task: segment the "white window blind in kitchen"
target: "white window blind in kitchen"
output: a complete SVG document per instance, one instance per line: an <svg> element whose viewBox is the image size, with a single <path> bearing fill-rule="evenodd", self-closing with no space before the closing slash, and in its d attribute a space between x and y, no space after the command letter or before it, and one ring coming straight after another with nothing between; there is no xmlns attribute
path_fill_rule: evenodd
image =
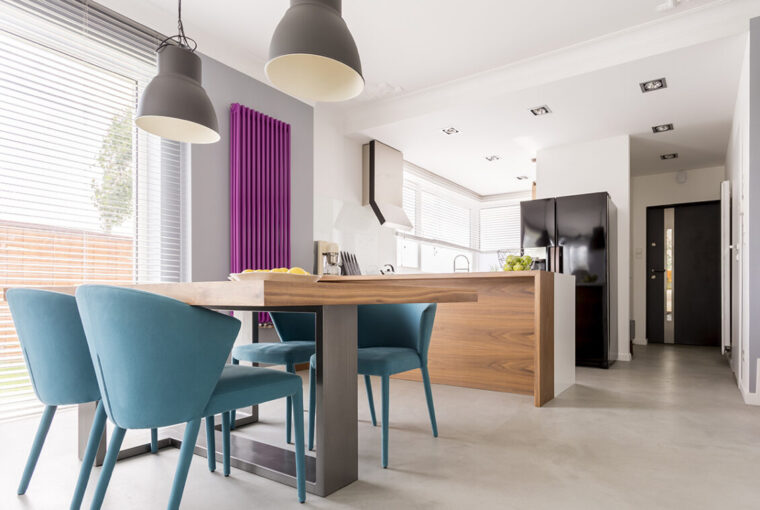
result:
<svg viewBox="0 0 760 510"><path fill-rule="evenodd" d="M421 191L420 220L415 230L419 236L429 239L446 242L465 247L470 247L471 223L470 209L457 204L443 196L426 191Z"/></svg>
<svg viewBox="0 0 760 510"><path fill-rule="evenodd" d="M480 251L491 251L503 249L520 249L520 231L521 227L520 208L519 203L509 205L496 207L484 208L480 210Z"/></svg>
<svg viewBox="0 0 760 510"><path fill-rule="evenodd" d="M70 0L0 0L0 286L39 286L95 282L177 281L181 280L184 194L181 144L160 139L136 129L133 120L139 95L156 72L155 49L160 37L128 23L93 3ZM0 420L36 413L40 410L26 372L7 303L0 301Z"/></svg>
<svg viewBox="0 0 760 510"><path fill-rule="evenodd" d="M463 201L456 198L452 194L435 183L420 178L405 171L405 177L403 191L403 208L413 225L413 229L407 233L401 233L402 236L406 234L429 241L439 241L469 248L472 242L471 208Z"/></svg>

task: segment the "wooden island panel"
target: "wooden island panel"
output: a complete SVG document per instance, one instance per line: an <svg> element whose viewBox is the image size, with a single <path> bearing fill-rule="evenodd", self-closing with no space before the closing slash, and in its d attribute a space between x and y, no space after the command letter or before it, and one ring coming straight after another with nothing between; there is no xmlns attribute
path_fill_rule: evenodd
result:
<svg viewBox="0 0 760 510"><path fill-rule="evenodd" d="M454 305L439 302L428 358L430 376L433 383L533 395L536 407L554 399L554 274L541 271L517 273L485 273L425 274L378 276L323 277L319 284L351 284L372 282L379 286L415 285L477 291L478 301ZM394 376L401 379L421 381L419 369Z"/></svg>

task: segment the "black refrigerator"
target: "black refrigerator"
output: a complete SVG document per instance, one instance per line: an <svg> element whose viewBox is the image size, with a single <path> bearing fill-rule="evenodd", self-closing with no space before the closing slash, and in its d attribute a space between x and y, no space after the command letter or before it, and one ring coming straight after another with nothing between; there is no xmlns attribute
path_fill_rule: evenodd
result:
<svg viewBox="0 0 760 510"><path fill-rule="evenodd" d="M521 248L546 248L547 258L547 270L574 275L576 287L576 365L609 368L617 358L617 252L617 211L607 192L525 201L521 203Z"/></svg>

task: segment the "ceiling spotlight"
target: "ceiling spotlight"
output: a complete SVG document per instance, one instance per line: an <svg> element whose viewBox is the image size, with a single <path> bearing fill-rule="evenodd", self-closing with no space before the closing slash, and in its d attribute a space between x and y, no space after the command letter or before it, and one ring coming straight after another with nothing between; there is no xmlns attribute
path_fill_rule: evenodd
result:
<svg viewBox="0 0 760 510"><path fill-rule="evenodd" d="M449 127L442 129L442 132L448 135L451 135L459 133L459 130L454 127Z"/></svg>
<svg viewBox="0 0 760 510"><path fill-rule="evenodd" d="M517 176L516 179L519 180L525 180L530 179L528 178L530 177L522 175L524 176Z"/></svg>
<svg viewBox="0 0 760 510"><path fill-rule="evenodd" d="M663 160L669 160L676 159L680 156L679 155L678 153L668 153L670 154L666 154L660 155L660 159Z"/></svg>
<svg viewBox="0 0 760 510"><path fill-rule="evenodd" d="M674 130L674 125L671 123L667 123L669 124L665 124L654 126L652 128L652 132L655 133L660 133Z"/></svg>
<svg viewBox="0 0 760 510"><path fill-rule="evenodd" d="M540 106L533 108L531 108L530 111L534 116L538 116L545 115L551 113L551 111L549 107L545 105L541 106Z"/></svg>
<svg viewBox="0 0 760 510"><path fill-rule="evenodd" d="M490 162L498 161L501 158L497 155L489 155L491 156L486 156L485 159Z"/></svg>
<svg viewBox="0 0 760 510"><path fill-rule="evenodd" d="M640 83L641 92L645 93L667 88L667 83L665 78L656 79L647 81Z"/></svg>

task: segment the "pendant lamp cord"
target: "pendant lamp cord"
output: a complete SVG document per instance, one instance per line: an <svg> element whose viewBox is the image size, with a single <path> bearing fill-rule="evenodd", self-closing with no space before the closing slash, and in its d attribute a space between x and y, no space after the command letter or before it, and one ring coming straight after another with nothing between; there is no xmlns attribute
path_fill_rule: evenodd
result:
<svg viewBox="0 0 760 510"><path fill-rule="evenodd" d="M178 24L177 22L178 33L161 41L156 51L159 51L169 45L176 45L182 48L187 49L193 52L197 49L197 44L195 40L186 36L184 30L182 19L182 1L178 0Z"/></svg>

